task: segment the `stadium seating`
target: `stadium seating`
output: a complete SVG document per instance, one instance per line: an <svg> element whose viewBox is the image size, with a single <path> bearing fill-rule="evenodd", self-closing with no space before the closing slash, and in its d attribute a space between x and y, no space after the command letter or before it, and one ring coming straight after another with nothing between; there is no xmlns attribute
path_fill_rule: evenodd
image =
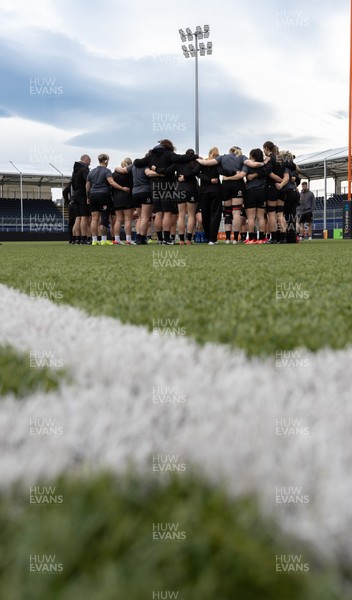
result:
<svg viewBox="0 0 352 600"><path fill-rule="evenodd" d="M27 200L23 200L23 210L24 218L29 218L34 215L50 215L55 216L58 218L62 218L62 214L55 204L50 200ZM21 218L21 204L19 199L0 199L0 218L12 219Z"/></svg>
<svg viewBox="0 0 352 600"><path fill-rule="evenodd" d="M31 231L33 227L39 229L36 224L44 223L49 224L62 223L62 214L58 207L50 200L45 200L23 199L23 222L25 231ZM12 199L0 198L0 231L19 231L21 226L21 204L20 199ZM68 222L65 219L65 230Z"/></svg>
<svg viewBox="0 0 352 600"><path fill-rule="evenodd" d="M331 196L327 198L327 209L333 209L337 210L342 209L343 203L347 198L347 194L332 194ZM324 208L324 197L317 197L316 200L316 210L323 210Z"/></svg>

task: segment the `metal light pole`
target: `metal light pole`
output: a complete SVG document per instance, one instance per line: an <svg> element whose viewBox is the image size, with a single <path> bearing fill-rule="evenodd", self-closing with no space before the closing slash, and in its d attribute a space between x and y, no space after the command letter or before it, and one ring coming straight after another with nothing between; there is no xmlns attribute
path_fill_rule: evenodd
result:
<svg viewBox="0 0 352 600"><path fill-rule="evenodd" d="M21 220L21 231L23 234L24 228L24 220L23 201L23 175L22 173L12 161L9 161L18 172L19 172L20 176L20 200ZM17 223L16 225L16 232L17 230Z"/></svg>
<svg viewBox="0 0 352 600"><path fill-rule="evenodd" d="M63 196L63 189L64 187L63 182L64 174L56 167L51 163L49 163L61 176L61 183L62 201L62 221L63 233L65 230L65 216L64 212L65 204Z"/></svg>
<svg viewBox="0 0 352 600"><path fill-rule="evenodd" d="M204 25L203 29L198 25L193 33L190 28L186 28L186 32L180 28L179 32L182 42L193 42L193 38L195 41L195 48L192 43L182 46L182 50L185 58L194 57L195 59L195 152L199 155L199 84L198 61L198 53L203 56L212 54L212 42L207 42L207 46L203 43L198 41L204 38L209 38L210 30L209 25Z"/></svg>

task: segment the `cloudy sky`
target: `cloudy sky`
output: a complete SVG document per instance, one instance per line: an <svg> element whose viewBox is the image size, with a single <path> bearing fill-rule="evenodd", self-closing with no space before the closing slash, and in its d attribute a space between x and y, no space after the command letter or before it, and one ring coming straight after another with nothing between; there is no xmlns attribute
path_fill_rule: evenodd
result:
<svg viewBox="0 0 352 600"><path fill-rule="evenodd" d="M95 164L97 154L104 151L111 155L111 166L119 163L124 156L139 157L164 136L172 139L180 152L194 146L194 58L183 58L178 29L209 24L214 55L199 58L200 128L200 153L204 155L215 144L225 153L232 144L240 146L247 152L269 138L297 155L347 145L349 53L349 0L253 0L249 2L224 0L220 3L208 0L163 0L124 2L117 0L0 0L1 139L0 162L51 162L64 171L71 168L73 161L83 153L90 153Z"/></svg>

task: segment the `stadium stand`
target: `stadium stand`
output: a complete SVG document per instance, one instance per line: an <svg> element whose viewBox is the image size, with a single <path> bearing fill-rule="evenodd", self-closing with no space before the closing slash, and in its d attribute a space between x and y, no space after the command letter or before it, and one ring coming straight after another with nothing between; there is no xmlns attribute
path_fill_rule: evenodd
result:
<svg viewBox="0 0 352 600"><path fill-rule="evenodd" d="M50 225L52 230L62 228L62 213L51 200L45 200L25 199L23 202L24 231L44 229L44 223L48 231ZM21 212L21 203L19 199L12 199L2 198L0 201L0 231L16 231L20 230Z"/></svg>
<svg viewBox="0 0 352 600"><path fill-rule="evenodd" d="M342 210L343 202L347 200L347 194L332 194L331 196L327 198L327 210ZM317 197L316 200L316 210L323 210L324 208L324 197Z"/></svg>
<svg viewBox="0 0 352 600"><path fill-rule="evenodd" d="M337 229L342 228L343 214L343 204L347 199L347 194L333 194L327 198L326 210L327 222L327 229ZM321 196L316 198L316 209L314 213L313 230L319 230L324 228L324 197Z"/></svg>

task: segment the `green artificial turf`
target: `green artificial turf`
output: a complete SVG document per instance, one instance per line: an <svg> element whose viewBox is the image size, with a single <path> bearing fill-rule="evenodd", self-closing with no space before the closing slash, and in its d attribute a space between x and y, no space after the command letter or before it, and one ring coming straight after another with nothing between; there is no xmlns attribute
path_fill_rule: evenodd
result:
<svg viewBox="0 0 352 600"><path fill-rule="evenodd" d="M274 355L276 351L304 347L314 351L323 347L342 348L352 342L352 243L348 241L314 241L295 245L263 246L228 246L221 244L211 247L204 245L166 247L154 245L139 247L106 247L72 246L65 243L4 243L1 248L1 282L29 293L37 290L54 301L66 303L83 309L94 315L107 315L118 318L123 322L147 326L151 331L160 320L170 328L194 337L199 343L214 342L229 344L243 349L250 354Z"/></svg>
<svg viewBox="0 0 352 600"><path fill-rule="evenodd" d="M53 600L97 600L171 598L183 600L346 600L341 590L342 574L318 563L304 546L282 538L273 524L265 521L260 516L253 499L229 500L221 488L213 489L196 477L178 477L163 485L129 476L119 481L105 474L86 480L63 478L51 483L50 497L57 499L50 504L29 504L29 492L14 491L0 498L0 597L9 600L35 600L46 598ZM295 555L301 556L300 565L307 565L305 573L277 573L276 555L289 557ZM162 523L164 527L175 524L184 539L165 540L153 539L153 526ZM52 556L53 572L30 572L30 558L36 555L47 564Z"/></svg>
<svg viewBox="0 0 352 600"><path fill-rule="evenodd" d="M31 365L30 357L29 353L19 353L8 347L0 347L0 397L12 393L18 398L22 398L37 390L48 392L58 388L60 382L65 374L62 369L55 370L45 366L43 368Z"/></svg>

